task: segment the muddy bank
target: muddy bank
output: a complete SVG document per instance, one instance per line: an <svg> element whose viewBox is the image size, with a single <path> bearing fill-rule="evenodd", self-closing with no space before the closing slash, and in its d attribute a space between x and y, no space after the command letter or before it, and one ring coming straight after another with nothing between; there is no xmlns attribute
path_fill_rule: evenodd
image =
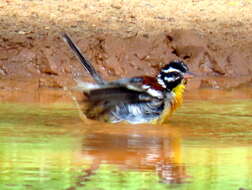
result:
<svg viewBox="0 0 252 190"><path fill-rule="evenodd" d="M164 64L174 59L181 59L188 63L191 70L200 76L194 79L189 84L191 88L211 87L216 88L225 88L236 87L251 82L252 76L252 68L251 70L252 57L243 53L232 49L224 50L214 49L203 39L195 32L189 31L175 31L170 33L163 33L156 35L149 35L148 33L141 35L136 35L129 37L106 33L96 33L88 36L71 33L72 37L86 56L87 56L104 78L111 80L117 79L121 77L128 77L140 75L155 75ZM33 35L37 37L32 37L28 35L21 35L8 39L2 38L0 50L0 64L1 88L10 88L12 85L5 85L6 79L30 81L32 88L48 87L59 88L74 85L73 78L82 78L89 81L89 76L88 76L61 38L59 33L52 36Z"/></svg>
<svg viewBox="0 0 252 190"><path fill-rule="evenodd" d="M35 1L8 0L0 2L1 11L0 34L0 89L23 88L39 89L44 87L57 88L74 85L74 78L83 78L83 80L90 80L90 78L80 65L66 45L60 37L60 33L64 31L69 33L85 55L89 58L103 77L109 80L146 74L155 75L162 66L173 59L181 59L185 61L193 72L197 73L199 77L192 80L189 84L189 89L196 88L231 88L250 84L252 80L252 42L250 25L252 25L249 12L252 4L248 2L239 1L232 3L225 1L218 3L206 0L198 1L158 2L150 0L149 2L133 0L127 1L95 1L91 2L75 0L49 2L45 0ZM183 2L186 8L182 11L177 7Z"/></svg>

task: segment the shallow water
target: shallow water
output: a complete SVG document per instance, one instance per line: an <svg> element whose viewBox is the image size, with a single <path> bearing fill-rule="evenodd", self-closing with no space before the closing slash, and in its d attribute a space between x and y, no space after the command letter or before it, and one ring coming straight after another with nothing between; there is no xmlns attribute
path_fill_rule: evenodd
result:
<svg viewBox="0 0 252 190"><path fill-rule="evenodd" d="M125 189L136 190L160 190L165 189L184 190L197 189L226 190L252 189L252 102L250 98L236 99L230 98L220 99L216 98L200 100L191 98L176 113L171 119L169 124L161 126L147 125L105 124L98 122L91 122L85 123L79 119L77 110L71 103L45 104L34 103L30 104L12 103L0 103L0 189L6 190L11 189L30 189L38 190L42 189L73 190L92 190L96 189L103 190Z"/></svg>

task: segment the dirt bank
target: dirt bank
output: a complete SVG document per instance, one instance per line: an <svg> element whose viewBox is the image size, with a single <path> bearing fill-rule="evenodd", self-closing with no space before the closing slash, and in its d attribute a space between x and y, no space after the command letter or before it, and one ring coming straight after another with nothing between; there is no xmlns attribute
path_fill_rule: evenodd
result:
<svg viewBox="0 0 252 190"><path fill-rule="evenodd" d="M81 77L89 80L87 73L83 70L60 37L61 32L68 32L86 55L94 64L97 69L105 78L110 80L122 77L146 74L155 75L160 67L172 59L182 59L187 62L192 71L200 75L190 83L190 88L212 87L217 88L230 88L250 84L252 80L252 13L252 2L247 0L231 2L227 1L194 0L190 1L185 0L171 1L156 1L152 0L146 1L131 0L127 1L106 1L98 0L94 1L66 0L59 1L39 0L2 0L0 4L1 9L0 14L1 25L0 36L0 89L25 88L37 89L43 87L61 88L66 85L70 86L74 84L73 79ZM184 9L180 9L182 2Z"/></svg>

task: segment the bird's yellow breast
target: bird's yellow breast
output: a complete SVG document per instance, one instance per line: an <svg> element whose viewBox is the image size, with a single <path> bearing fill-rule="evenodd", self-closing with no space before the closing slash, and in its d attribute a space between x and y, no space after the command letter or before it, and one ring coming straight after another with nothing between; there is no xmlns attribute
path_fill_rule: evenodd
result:
<svg viewBox="0 0 252 190"><path fill-rule="evenodd" d="M183 96L185 88L185 86L183 83L179 85L175 88L174 88L172 92L174 93L174 99L172 103L172 112L175 111L176 108L182 105L183 101Z"/></svg>
<svg viewBox="0 0 252 190"><path fill-rule="evenodd" d="M161 124L166 123L168 119L171 115L183 102L183 95L185 87L186 86L182 83L176 87L172 90L173 96L169 103L168 101L167 104L166 102L165 108L159 118L152 121L152 123L157 124Z"/></svg>

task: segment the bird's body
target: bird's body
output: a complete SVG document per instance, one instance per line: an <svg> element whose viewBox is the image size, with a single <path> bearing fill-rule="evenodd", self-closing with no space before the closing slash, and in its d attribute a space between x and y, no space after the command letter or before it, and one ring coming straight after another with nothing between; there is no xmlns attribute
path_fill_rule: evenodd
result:
<svg viewBox="0 0 252 190"><path fill-rule="evenodd" d="M83 90L87 98L84 112L88 118L97 120L101 120L113 123L122 121L126 121L130 123L160 123L160 119L164 121L160 115L164 116L164 118L172 113L180 103L182 99L176 99L178 98L175 94L175 92L165 92L161 85L157 85L152 88L154 83L156 79L153 77L146 77L137 77L109 82L109 83L97 86L93 86L88 83L83 82L79 82L79 89ZM144 82L145 86L141 86Z"/></svg>
<svg viewBox="0 0 252 190"><path fill-rule="evenodd" d="M71 39L65 34L63 37L75 54L80 60L85 69L87 70L96 82L97 83L90 83L79 81L77 83L77 88L83 92L87 98L84 102L85 104L83 111L86 116L91 119L100 120L113 123L120 122L126 122L134 124L143 123L153 123L158 124L165 123L175 109L182 104L186 79L185 74L188 70L188 68L182 61L173 61L171 62L161 69L160 73L155 77L147 76L142 76L130 78L126 78L114 81L107 81L103 80L90 63L85 59Z"/></svg>

